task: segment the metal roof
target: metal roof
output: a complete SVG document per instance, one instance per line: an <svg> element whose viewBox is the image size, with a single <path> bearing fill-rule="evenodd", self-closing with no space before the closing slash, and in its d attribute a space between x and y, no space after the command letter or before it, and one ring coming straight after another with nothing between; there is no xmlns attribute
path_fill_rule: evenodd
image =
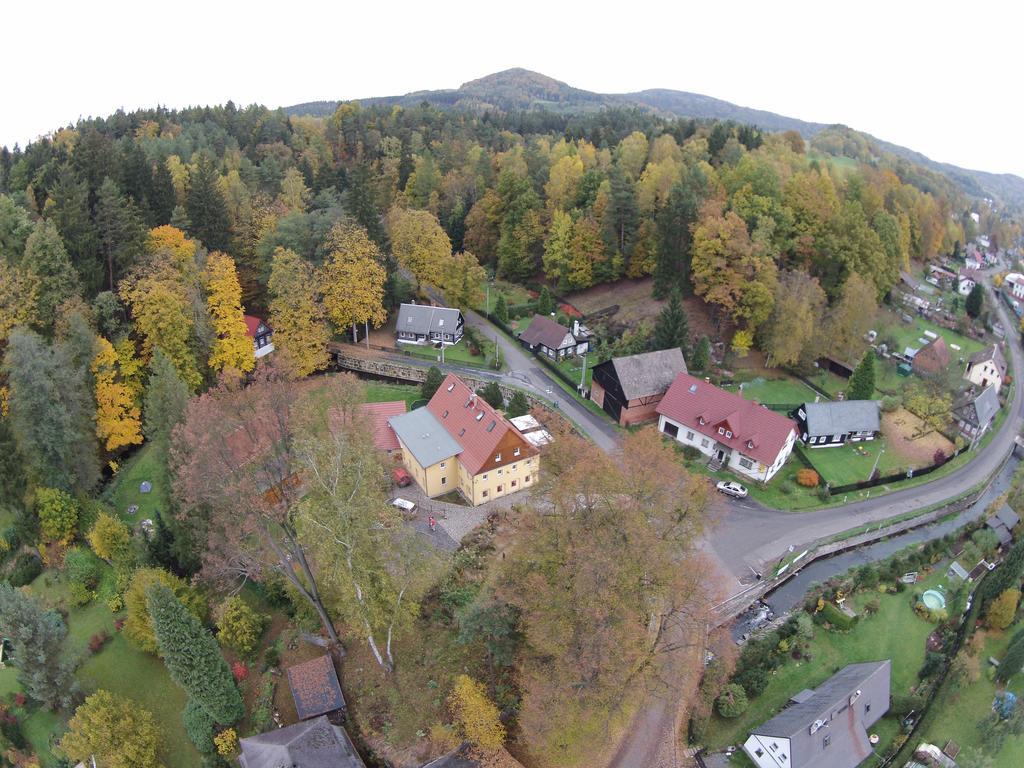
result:
<svg viewBox="0 0 1024 768"><path fill-rule="evenodd" d="M812 436L845 434L855 432L876 432L880 430L880 419L878 402L873 400L853 400L849 401L804 403L802 407L806 415L807 433Z"/></svg>
<svg viewBox="0 0 1024 768"><path fill-rule="evenodd" d="M1020 518L1005 502L995 514L995 515L1007 528L1012 530L1015 527L1020 523Z"/></svg>
<svg viewBox="0 0 1024 768"><path fill-rule="evenodd" d="M400 332L411 332L425 335L431 333L455 333L461 313L456 308L404 303L400 305L398 318L396 324L396 330Z"/></svg>
<svg viewBox="0 0 1024 768"><path fill-rule="evenodd" d="M407 447L421 467L429 467L443 460L459 454L462 449L458 442L451 436L434 416L427 407L423 407L401 415L391 417L388 422L402 443Z"/></svg>

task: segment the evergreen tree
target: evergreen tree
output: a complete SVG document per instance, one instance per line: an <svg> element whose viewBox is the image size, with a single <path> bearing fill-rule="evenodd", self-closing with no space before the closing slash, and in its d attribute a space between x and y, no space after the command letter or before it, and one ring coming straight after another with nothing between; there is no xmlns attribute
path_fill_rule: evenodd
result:
<svg viewBox="0 0 1024 768"><path fill-rule="evenodd" d="M425 379L421 385L421 395L423 399L430 400L440 387L444 380L445 376L441 370L435 366L430 366Z"/></svg>
<svg viewBox="0 0 1024 768"><path fill-rule="evenodd" d="M95 294L103 283L103 268L98 256L99 241L97 230L90 216L88 186L84 180L79 180L71 165L65 165L61 170L50 196L53 204L49 206L49 217L55 224L88 295Z"/></svg>
<svg viewBox="0 0 1024 768"><path fill-rule="evenodd" d="M153 173L152 192L149 201L150 213L155 226L161 226L170 223L176 204L176 196L171 174L165 162L157 162Z"/></svg>
<svg viewBox="0 0 1024 768"><path fill-rule="evenodd" d="M867 350L850 378L846 396L846 400L868 400L873 398L875 386L875 356L873 350Z"/></svg>
<svg viewBox="0 0 1024 768"><path fill-rule="evenodd" d="M676 288L685 290L690 288L689 274L692 237L690 228L698 219L701 204L706 193L708 181L702 170L698 166L687 171L684 179L672 188L665 206L659 211L656 218L657 236L657 247L653 280L653 293L656 298L663 298Z"/></svg>
<svg viewBox="0 0 1024 768"><path fill-rule="evenodd" d="M1013 639L1007 650L996 671L996 677L1001 681L1006 682L1011 677L1024 670L1024 632L1018 632Z"/></svg>
<svg viewBox="0 0 1024 768"><path fill-rule="evenodd" d="M547 316L555 311L555 302L547 286L543 286L536 301L536 313Z"/></svg>
<svg viewBox="0 0 1024 768"><path fill-rule="evenodd" d="M509 317L507 303L503 293L499 293L494 307L493 314L496 319L502 323L507 325L509 321Z"/></svg>
<svg viewBox="0 0 1024 768"><path fill-rule="evenodd" d="M983 580L978 592L983 607L998 596L1008 589L1018 586L1024 573L1024 538L1015 543L1001 564Z"/></svg>
<svg viewBox="0 0 1024 768"><path fill-rule="evenodd" d="M79 279L54 222L40 219L27 239L21 265L36 285L36 315L45 328L51 328L57 316L57 309L65 301L79 293Z"/></svg>
<svg viewBox="0 0 1024 768"><path fill-rule="evenodd" d="M173 227L182 231L190 231L192 226L191 221L184 207L176 204L173 208L169 223Z"/></svg>
<svg viewBox="0 0 1024 768"><path fill-rule="evenodd" d="M609 205L605 215L606 237L608 244L612 250L620 254L627 262L632 251L638 224L638 207L635 184L616 164L610 172L610 196Z"/></svg>
<svg viewBox="0 0 1024 768"><path fill-rule="evenodd" d="M212 161L203 156L191 172L186 200L186 211L192 226L188 229L189 234L199 239L208 250L226 251L230 244L230 220L225 200L218 184L219 174Z"/></svg>
<svg viewBox="0 0 1024 768"><path fill-rule="evenodd" d="M504 407L504 397L500 387L497 383L492 381L482 388L477 391L478 395L493 408L500 409Z"/></svg>
<svg viewBox="0 0 1024 768"><path fill-rule="evenodd" d="M238 721L244 714L244 705L229 668L220 651L214 638L165 585L157 583L148 590L148 605L155 635L171 678L188 694L189 698L204 709L214 721L222 725L229 725Z"/></svg>
<svg viewBox="0 0 1024 768"><path fill-rule="evenodd" d="M161 452L166 452L173 428L183 420L189 397L189 388L179 375L173 363L158 347L151 362L149 383L144 396L143 409L144 424L143 429L145 436L158 447Z"/></svg>
<svg viewBox="0 0 1024 768"><path fill-rule="evenodd" d="M370 238L380 246L384 245L385 235L380 208L377 204L373 191L371 171L365 164L360 163L347 175L348 185L345 197L345 208L356 221L365 228Z"/></svg>
<svg viewBox="0 0 1024 768"><path fill-rule="evenodd" d="M523 391L516 389L509 400L506 412L507 418L515 418L529 413L530 408L529 403Z"/></svg>
<svg viewBox="0 0 1024 768"><path fill-rule="evenodd" d="M64 622L56 611L43 609L36 600L5 582L0 582L0 634L12 643L10 663L18 672L18 680L27 695L50 711L68 708L79 690L74 677L74 661L62 648L68 631Z"/></svg>
<svg viewBox="0 0 1024 768"><path fill-rule="evenodd" d="M689 368L695 371L706 371L710 364L711 356L711 344L707 335L702 335L697 345L692 354L690 361Z"/></svg>
<svg viewBox="0 0 1024 768"><path fill-rule="evenodd" d="M983 306L983 288L981 284L977 282L968 295L965 304L965 311L970 317L976 319L980 316Z"/></svg>
<svg viewBox="0 0 1024 768"><path fill-rule="evenodd" d="M155 224L150 215L150 207L153 190L153 170L140 145L133 141L125 143L121 161L121 180L124 193L133 203L143 220L151 226Z"/></svg>
<svg viewBox="0 0 1024 768"><path fill-rule="evenodd" d="M661 312L655 324L652 346L653 351L678 348L686 351L689 339L688 319L682 305L678 292L673 292L670 297L669 302Z"/></svg>
<svg viewBox="0 0 1024 768"><path fill-rule="evenodd" d="M104 181L99 190L96 211L96 220L99 233L100 249L106 263L109 290L113 291L120 278L143 253L146 241L147 231L135 203L129 199L125 199L117 185L108 177Z"/></svg>

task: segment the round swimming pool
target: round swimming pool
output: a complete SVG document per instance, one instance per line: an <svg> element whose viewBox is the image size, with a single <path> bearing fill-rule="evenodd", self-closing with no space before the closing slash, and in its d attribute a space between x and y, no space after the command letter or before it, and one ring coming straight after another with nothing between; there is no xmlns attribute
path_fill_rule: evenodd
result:
<svg viewBox="0 0 1024 768"><path fill-rule="evenodd" d="M944 609L946 604L945 598L942 593L931 589L924 592L922 596L922 601L929 610L935 610Z"/></svg>

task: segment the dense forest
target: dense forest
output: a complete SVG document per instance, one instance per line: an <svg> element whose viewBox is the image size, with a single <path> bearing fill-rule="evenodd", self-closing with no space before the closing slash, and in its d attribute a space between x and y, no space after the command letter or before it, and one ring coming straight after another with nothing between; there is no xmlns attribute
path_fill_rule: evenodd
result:
<svg viewBox="0 0 1024 768"><path fill-rule="evenodd" d="M769 365L801 367L827 349L853 348L871 312L913 263L949 254L983 231L997 249L1018 242L1020 226L997 208L970 198L945 175L884 153L852 131L824 129L809 143L796 132L770 134L741 123L666 118L637 108L613 108L584 114L445 110L436 107L342 104L327 118L228 104L222 107L141 111L88 120L0 156L0 506L16 540L49 546L84 539L118 578L115 613L139 573L163 567L164 591L139 581L134 610L152 613L148 651L163 645L172 676L181 662L170 626L213 642L167 590L187 591L183 577L264 581L269 570L288 574L291 600L333 634L325 603L370 639L382 675L394 672L390 636L422 617L402 584L414 584L425 602L430 581L411 566L424 561L409 543L365 523L387 505L382 488L358 483L386 472L350 435L334 445L306 421L306 389L256 368L242 312L265 316L274 329L275 367L300 378L327 367L327 342L357 324L382 325L396 304L432 284L455 306L477 306L488 276L564 294L629 278L649 278L656 298L700 297L735 353L761 348ZM526 515L521 545L509 558L471 625L501 707L523 723L535 764L564 764L568 745L599 742L635 672L651 665L644 613L648 598L698 594L683 573L648 585L656 563L682 557L702 522L705 499L683 489L674 454L653 433L632 437L623 467L567 438L544 458L565 519ZM272 425L292 453L278 467L353 467L362 539L355 567L315 574L317 564L345 561L318 531L353 511L334 489L305 497L282 515L259 484L235 465L218 472L223 434L265 414L289 416ZM161 529L144 554L127 556L103 533L132 538L94 499L102 479L144 440L172 482L177 515L156 516ZM188 717L207 717L204 730L237 722L240 704L223 661L212 645L205 654L224 690L189 692ZM364 396L355 380L336 376L323 398L350 409ZM600 494L623 502L577 509L595 476ZM663 499L660 538L651 534L653 497ZM453 615L473 600L456 594L440 611ZM338 595L370 573L358 600ZM519 616L531 632L529 652L520 647ZM421 722L392 739L414 741ZM610 589L602 608L586 597ZM692 500L684 515L668 499ZM562 557L570 540L577 560ZM373 637L389 637L384 652ZM251 373L251 387L234 386Z"/></svg>

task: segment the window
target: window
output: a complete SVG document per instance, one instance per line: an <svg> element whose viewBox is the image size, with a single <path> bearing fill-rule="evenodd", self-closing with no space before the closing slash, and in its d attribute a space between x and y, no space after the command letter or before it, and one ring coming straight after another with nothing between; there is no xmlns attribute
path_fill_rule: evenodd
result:
<svg viewBox="0 0 1024 768"><path fill-rule="evenodd" d="M726 431L726 437L728 438L732 438L733 434L731 431Z"/></svg>
<svg viewBox="0 0 1024 768"><path fill-rule="evenodd" d="M465 435L466 429L464 428L462 428L459 433L459 435L460 437Z"/></svg>
<svg viewBox="0 0 1024 768"><path fill-rule="evenodd" d="M441 462L440 464L440 468L442 469L446 468L446 462Z"/></svg>
<svg viewBox="0 0 1024 768"><path fill-rule="evenodd" d="M481 495L484 498L488 497L488 492L487 490L483 490Z"/></svg>
<svg viewBox="0 0 1024 768"><path fill-rule="evenodd" d="M441 318L439 320L439 327L443 326L444 322L444 320L445 319Z"/></svg>
<svg viewBox="0 0 1024 768"><path fill-rule="evenodd" d="M497 453L495 456L495 462L500 462L502 459L502 457L501 453Z"/></svg>
<svg viewBox="0 0 1024 768"><path fill-rule="evenodd" d="M674 438L678 436L678 426L665 421L663 428L663 433L668 435Z"/></svg>
<svg viewBox="0 0 1024 768"><path fill-rule="evenodd" d="M486 473L482 475L482 480L487 480L488 476Z"/></svg>
<svg viewBox="0 0 1024 768"><path fill-rule="evenodd" d="M441 477L441 484L442 486L446 485L447 481L447 480L446 476L442 476L444 477Z"/></svg>
<svg viewBox="0 0 1024 768"><path fill-rule="evenodd" d="M503 474L503 469L499 468L496 473L500 476Z"/></svg>
<svg viewBox="0 0 1024 768"><path fill-rule="evenodd" d="M865 703L864 708L865 715L871 711L871 704L869 703Z"/></svg>
<svg viewBox="0 0 1024 768"><path fill-rule="evenodd" d="M686 439L692 441L694 440L695 436L694 432L690 431L687 431L686 435Z"/></svg>
<svg viewBox="0 0 1024 768"><path fill-rule="evenodd" d="M719 427L718 430L718 434L721 435L725 434L725 430L723 427Z"/></svg>
<svg viewBox="0 0 1024 768"><path fill-rule="evenodd" d="M703 438L701 442L702 447L708 447L709 443L709 441L707 438Z"/></svg>
<svg viewBox="0 0 1024 768"><path fill-rule="evenodd" d="M526 483L530 483L531 481L531 476L528 475L525 479L524 482Z"/></svg>
<svg viewBox="0 0 1024 768"><path fill-rule="evenodd" d="M477 415L475 419L478 422L482 420L484 415L483 411L480 411Z"/></svg>
<svg viewBox="0 0 1024 768"><path fill-rule="evenodd" d="M823 739L823 748L826 748L830 746L831 740L831 736L829 735L825 735Z"/></svg>
<svg viewBox="0 0 1024 768"><path fill-rule="evenodd" d="M761 748L757 748L755 751L755 755L760 758L764 756L764 752Z"/></svg>
<svg viewBox="0 0 1024 768"><path fill-rule="evenodd" d="M486 430L489 434L491 432L495 429L496 425L496 421L492 420L486 429Z"/></svg>
<svg viewBox="0 0 1024 768"><path fill-rule="evenodd" d="M512 480L511 483L511 487L514 488L517 486L517 482L516 480Z"/></svg>
<svg viewBox="0 0 1024 768"><path fill-rule="evenodd" d="M700 417L699 417L698 421L700 425L705 425L706 423L706 419L702 416Z"/></svg>
<svg viewBox="0 0 1024 768"><path fill-rule="evenodd" d="M753 463L750 459L744 458L739 458L739 464L744 468L749 470L753 468Z"/></svg>
<svg viewBox="0 0 1024 768"><path fill-rule="evenodd" d="M500 493L503 492L503 487L502 485L498 485L496 489L496 492Z"/></svg>
<svg viewBox="0 0 1024 768"><path fill-rule="evenodd" d="M453 391L455 387L455 383L453 381L452 384L451 382L447 388L448 393Z"/></svg>
<svg viewBox="0 0 1024 768"><path fill-rule="evenodd" d="M448 417L449 413L449 412L447 409L443 411L442 418L445 419Z"/></svg>
<svg viewBox="0 0 1024 768"><path fill-rule="evenodd" d="M513 456L519 456L521 451L519 447L515 447L513 451Z"/></svg>

